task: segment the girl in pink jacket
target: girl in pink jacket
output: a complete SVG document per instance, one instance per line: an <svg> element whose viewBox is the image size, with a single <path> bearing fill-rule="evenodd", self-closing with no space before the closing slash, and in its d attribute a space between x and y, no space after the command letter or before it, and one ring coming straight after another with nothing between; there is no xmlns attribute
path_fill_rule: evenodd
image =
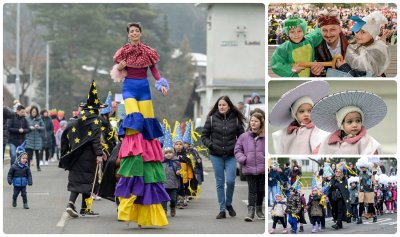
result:
<svg viewBox="0 0 400 237"><path fill-rule="evenodd" d="M367 134L367 129L371 128L379 123L386 116L387 110L386 103L378 96L372 93L361 91L348 91L338 93L325 97L315 105L312 114L316 126L326 131L331 133L321 144L318 154L368 155L381 154L382 152L381 144L371 136Z"/></svg>
<svg viewBox="0 0 400 237"><path fill-rule="evenodd" d="M311 111L315 103L328 94L329 90L328 82L315 80L306 82L287 92L283 95L273 107L269 116L269 121L271 125L279 127L284 126L286 127L273 133L272 132L272 137L275 154L290 154L305 155L314 153L322 141L328 134L315 126L312 119Z"/></svg>

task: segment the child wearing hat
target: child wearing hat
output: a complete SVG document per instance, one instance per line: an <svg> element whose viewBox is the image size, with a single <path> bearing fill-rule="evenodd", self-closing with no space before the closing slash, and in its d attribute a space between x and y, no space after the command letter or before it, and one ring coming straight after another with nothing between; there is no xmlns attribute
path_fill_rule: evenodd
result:
<svg viewBox="0 0 400 237"><path fill-rule="evenodd" d="M310 77L310 68L301 67L296 63L305 62L314 62L314 47L318 45L322 42L322 36L320 30L318 29L306 35L307 23L304 19L298 17L298 15L294 15L284 22L284 30L290 39L278 47L274 52L271 58L271 67L274 73L283 77Z"/></svg>
<svg viewBox="0 0 400 237"><path fill-rule="evenodd" d="M302 206L300 196L295 187L290 188L290 195L288 199L287 207L286 212L288 214L288 222L291 226L291 230L293 234L297 234L297 225L300 218Z"/></svg>
<svg viewBox="0 0 400 237"><path fill-rule="evenodd" d="M165 129L164 142L163 150L164 156L163 166L164 166L166 177L166 182L163 184L170 198L170 216L173 217L176 215L177 194L180 183L179 174L180 176L180 164L178 159L175 155L172 141L171 132L168 124ZM167 205L168 201L161 203L167 215Z"/></svg>
<svg viewBox="0 0 400 237"><path fill-rule="evenodd" d="M391 61L390 48L385 44L386 39L384 34L383 40L375 40L380 33L380 26L388 23L386 17L380 12L376 11L362 18L353 15L350 19L354 21L355 23L351 30L355 33L355 41L350 43L347 49L345 60L346 61L338 59L337 64L339 70L350 73L354 77L366 76L368 71L374 77L383 76Z"/></svg>
<svg viewBox="0 0 400 237"><path fill-rule="evenodd" d="M32 175L28 164L27 163L28 159L28 155L25 151L25 141L21 146L17 147L17 159L14 163L9 170L7 178L9 185L13 184L13 197L12 206L15 207L17 206L17 199L20 192L23 200L23 209L29 209L27 198L26 185L32 186Z"/></svg>
<svg viewBox="0 0 400 237"><path fill-rule="evenodd" d="M181 131L179 124L177 127L175 136L173 142L174 142L174 146L175 154L178 158L181 167L180 171L181 179L181 187L179 191L178 195L182 196L181 200L179 201L178 202L178 207L182 210L184 206L187 206L188 198L190 194L190 192L189 188L190 182L194 177L193 166L191 161L187 156L186 150L184 148L183 143L183 139Z"/></svg>
<svg viewBox="0 0 400 237"><path fill-rule="evenodd" d="M271 231L270 229L270 234L274 234L275 233L276 225L279 221L281 223L284 229L282 233L284 234L288 233L286 220L285 219L286 215L285 211L287 207L287 201L285 197L283 197L280 193L276 193L278 194L275 194L275 197L272 209L271 208L271 213L273 221L273 226Z"/></svg>
<svg viewBox="0 0 400 237"><path fill-rule="evenodd" d="M311 110L316 102L328 94L329 90L329 86L327 82L314 80L303 83L287 92L279 99L272 109L269 118L269 123L274 126L281 127L285 126L286 127L273 133L272 132L272 137L275 154L312 154L328 134L315 126L312 119Z"/></svg>
<svg viewBox="0 0 400 237"><path fill-rule="evenodd" d="M352 215L353 222L358 221L358 202L359 204L358 197L358 186L359 178L354 176L348 179L348 181L349 187L348 187L350 195L350 200Z"/></svg>
<svg viewBox="0 0 400 237"><path fill-rule="evenodd" d="M367 134L367 129L371 128L379 123L386 116L387 110L386 103L378 96L372 93L363 91L348 91L333 94L322 99L315 105L311 114L317 127L331 133L321 144L318 154L356 154L363 155L382 154L381 144L371 136Z"/></svg>
<svg viewBox="0 0 400 237"><path fill-rule="evenodd" d="M318 231L321 231L321 219L323 218L323 214L324 208L323 204L321 201L322 197L319 192L318 187L314 186L311 193L309 197L309 200L307 204L307 210L310 216L310 220L312 225L312 233L316 233L318 228Z"/></svg>

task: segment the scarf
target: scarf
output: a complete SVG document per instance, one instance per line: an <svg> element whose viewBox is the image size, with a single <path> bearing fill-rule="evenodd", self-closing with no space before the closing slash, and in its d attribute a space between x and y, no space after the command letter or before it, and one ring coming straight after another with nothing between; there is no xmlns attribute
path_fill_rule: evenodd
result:
<svg viewBox="0 0 400 237"><path fill-rule="evenodd" d="M156 50L155 50L143 43L139 43L138 45L132 45L129 43L127 43L118 50L115 54L113 58L116 63L118 63L123 60L126 60L127 66L127 67L136 68L141 68L148 67L152 65L155 65L159 60L159 56Z"/></svg>

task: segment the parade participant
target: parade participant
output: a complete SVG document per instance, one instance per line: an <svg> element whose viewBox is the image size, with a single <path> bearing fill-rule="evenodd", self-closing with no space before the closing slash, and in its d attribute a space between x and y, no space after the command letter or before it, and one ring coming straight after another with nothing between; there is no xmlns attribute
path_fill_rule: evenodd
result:
<svg viewBox="0 0 400 237"><path fill-rule="evenodd" d="M166 127L164 135L164 148L163 146L164 158L165 158L163 164L165 170L166 176L166 181L164 185L168 194L170 198L170 216L174 218L176 214L177 194L180 183L180 178L179 180L181 166L178 157L175 157L174 150L169 123ZM167 215L167 206L168 200L162 203L165 212Z"/></svg>
<svg viewBox="0 0 400 237"><path fill-rule="evenodd" d="M317 127L331 133L321 144L318 154L344 154L348 155L353 154L365 155L380 154L382 153L381 145L371 136L367 134L367 129L377 125L386 116L387 110L386 103L378 96L372 93L363 91L346 91L333 94L322 99L314 106L311 114Z"/></svg>
<svg viewBox="0 0 400 237"><path fill-rule="evenodd" d="M396 208L397 206L397 181L396 176L390 176L389 178L389 182L391 185L390 189L387 191L391 191L392 195L392 197L389 203L388 203L390 207L390 213L393 214L397 212Z"/></svg>
<svg viewBox="0 0 400 237"><path fill-rule="evenodd" d="M190 193L190 189L189 189L191 181L194 179L194 173L192 160L189 158L183 145L183 139L179 122L175 122L175 132L173 140L174 145L175 155L178 158L180 165L181 186L179 192L179 207L181 210L183 206L187 206L188 200Z"/></svg>
<svg viewBox="0 0 400 237"><path fill-rule="evenodd" d="M318 26L321 30L322 37L323 39L321 43L314 48L315 56L315 60L318 62L328 62L332 61L334 56L339 55L345 57L348 44L346 37L343 33L341 27L341 23L339 19L338 12L334 10L329 11L325 10L319 14L318 22ZM326 68L320 64L316 63L311 67L311 72L313 76L326 76L326 74L327 66Z"/></svg>
<svg viewBox="0 0 400 237"><path fill-rule="evenodd" d="M316 233L318 231L316 230L321 231L321 220L323 217L323 211L324 209L322 204L321 201L322 196L319 193L318 187L314 186L316 187L312 187L312 191L309 197L309 200L307 204L307 210L310 216L310 220L312 225L312 233Z"/></svg>
<svg viewBox="0 0 400 237"><path fill-rule="evenodd" d="M295 187L291 187L290 190L290 196L288 199L286 213L289 214L288 217L288 222L291 226L291 232L294 234L298 233L297 232L297 225L298 221L300 218L300 214L302 207L300 196L298 192Z"/></svg>
<svg viewBox="0 0 400 237"><path fill-rule="evenodd" d="M17 206L17 199L20 192L23 200L23 209L29 209L27 197L26 187L27 185L32 186L32 175L28 163L27 165L28 160L28 156L25 150L25 141L21 146L17 147L16 154L17 152L17 159L14 164L12 164L7 176L7 180L9 185L13 184L13 197L12 206L15 207Z"/></svg>
<svg viewBox="0 0 400 237"><path fill-rule="evenodd" d="M284 26L285 33L289 36L289 40L277 47L272 56L270 65L273 72L282 77L310 77L310 68L305 68L298 65L301 62L314 62L314 47L320 44L322 40L321 33L319 29L312 32L306 35L307 22L297 15L294 15L285 21Z"/></svg>
<svg viewBox="0 0 400 237"><path fill-rule="evenodd" d="M337 169L335 173L335 177L331 179L329 184L327 196L329 196L331 201L333 213L333 217L336 222L332 227L337 230L343 228L342 221L347 221L351 216L351 208L349 200L349 196L348 183L347 179L345 178L341 169Z"/></svg>
<svg viewBox="0 0 400 237"><path fill-rule="evenodd" d="M329 90L329 86L327 82L323 81L309 81L304 83L303 83L287 92L279 99L272 109L269 118L269 123L274 126L280 127L284 126L286 127L271 134L272 136L275 154L294 154L299 155L311 154L317 150L317 148L323 140L327 133L314 126L313 120L311 114L311 110L316 102L328 94Z"/></svg>
<svg viewBox="0 0 400 237"><path fill-rule="evenodd" d="M386 213L394 213L394 209L393 186L391 181L389 180L388 179L387 190L387 196L384 200L387 208Z"/></svg>
<svg viewBox="0 0 400 237"><path fill-rule="evenodd" d="M352 217L353 222L356 221L358 221L358 218L362 218L363 217L358 217L358 202L359 204L358 197L358 186L359 178L354 176L348 179L348 181L350 198L348 199L350 200Z"/></svg>
<svg viewBox="0 0 400 237"><path fill-rule="evenodd" d="M275 196L274 202L271 210L271 214L273 221L273 226L269 233L271 234L275 234L276 225L279 221L281 223L284 229L282 233L284 234L288 233L287 224L285 218L285 211L287 207L287 200L279 193L278 192Z"/></svg>
<svg viewBox="0 0 400 237"><path fill-rule="evenodd" d="M203 128L201 138L203 143L209 150L211 156L211 160L214 171L219 207L219 213L216 218L221 219L226 218L226 211L227 209L230 216L236 216L236 213L232 206L233 196L235 184L236 172L236 160L234 156L234 149L237 139L244 131L243 122L244 124L244 116L233 104L228 96L220 96L217 100L210 112L208 113L206 122ZM225 180L227 188L225 192Z"/></svg>
<svg viewBox="0 0 400 237"><path fill-rule="evenodd" d="M100 114L101 124L101 128L102 136L104 139L103 149L108 157L109 157L112 151L116 145L117 140L118 140L116 132L116 129L113 129L110 122L110 115L112 107L111 98L111 92L109 92L106 100L105 103L108 107L101 109Z"/></svg>
<svg viewBox="0 0 400 237"><path fill-rule="evenodd" d="M348 47L345 60L338 59L337 64L338 70L350 73L354 77L366 76L368 72L372 73L372 76L377 77L381 76L385 77L384 73L389 66L391 59L390 49L386 44L386 34L390 34L390 32L385 32L384 40L377 40L376 38L380 32L380 26L388 22L385 16L380 12L376 11L362 18L353 15L350 19L357 23L351 29L355 34L355 42L351 42Z"/></svg>
<svg viewBox="0 0 400 237"><path fill-rule="evenodd" d="M306 205L306 201L305 196L301 189L298 190L298 191L300 195L301 205L300 219L299 218L298 222L300 225L299 233L300 232L304 232L304 228L303 225L307 223L305 219L305 215L304 214L306 211L307 206ZM299 186L300 188L300 185Z"/></svg>
<svg viewBox="0 0 400 237"><path fill-rule="evenodd" d="M29 159L28 164L30 166L33 159L33 154L35 154L36 158L36 163L37 171L41 171L40 164L40 151L41 153L43 143L41 134L44 129L44 123L40 115L39 114L39 110L36 106L32 106L30 110L30 116L28 116L27 120L30 130L30 131L27 135L27 140L26 149L28 156Z"/></svg>
<svg viewBox="0 0 400 237"><path fill-rule="evenodd" d="M279 183L283 183L283 182L280 178L278 171L277 173L278 168L279 168L277 164L273 164L269 167L268 172L268 206L271 207L272 207L273 203L273 200L275 196L275 194L279 193Z"/></svg>
<svg viewBox="0 0 400 237"><path fill-rule="evenodd" d="M183 142L184 148L188 157L191 161L193 167L194 177L190 182L190 186L193 193L197 196L200 188L200 186L204 180L203 168L202 159L199 154L197 150L193 145L194 145L194 139L198 140L197 139L197 133L195 133L192 122L190 119L186 124L185 131L183 137ZM189 200L191 197L190 195Z"/></svg>
<svg viewBox="0 0 400 237"><path fill-rule="evenodd" d="M333 170L329 159L326 159L324 163L323 174L323 178L325 182L329 182L334 175L335 174Z"/></svg>
<svg viewBox="0 0 400 237"><path fill-rule="evenodd" d="M21 105L19 105L18 107L17 105L15 116L8 120L7 124L7 128L9 133L10 155L10 167L15 163L16 157L16 148L22 144L25 140L26 138L26 134L30 132L29 126L27 121L25 117L25 107Z"/></svg>
<svg viewBox="0 0 400 237"><path fill-rule="evenodd" d="M359 218L357 222L357 224L362 224L362 219L363 213L365 209L364 207L364 203L368 203L368 212L372 213L373 217L373 222L377 222L377 217L375 213L375 208L373 207L374 201L374 179L372 173L369 171L372 167L372 163L368 161L368 158L363 157L358 160L356 164L357 168L362 171L361 172L359 176L359 182L360 186L359 191Z"/></svg>
<svg viewBox="0 0 400 237"><path fill-rule="evenodd" d="M53 109L51 109L49 113L50 117L52 120L54 131L54 135L56 134L59 128L59 122L57 118L57 111L54 107ZM59 159L59 150L57 150L55 135L53 138L51 152L51 157L55 160L54 154L56 154L56 157L58 161Z"/></svg>
<svg viewBox="0 0 400 237"><path fill-rule="evenodd" d="M82 193L82 203L80 213L82 217L95 217L100 215L94 212L87 206L86 199L90 199L92 187L97 181L94 180L96 171L96 165L101 163L106 157L102 151L101 138L101 123L99 117L99 109L108 106L103 104L99 101L96 87L96 83L92 81L89 92L87 103L83 104L83 109L79 115L79 118L70 122L65 130L62 134L61 143L61 155L59 167L69 171L68 178L68 184L67 189L70 193L69 201L67 205L66 211L71 217L75 218L79 216L75 208L75 202L79 194Z"/></svg>
<svg viewBox="0 0 400 237"><path fill-rule="evenodd" d="M129 23L126 28L128 35L129 42L122 46L115 54L113 58L115 64L110 75L116 81L123 81L122 96L123 96L126 115L119 126L118 135L123 137L117 165L120 164L118 171L119 179L115 192L115 196L119 197L118 219L128 222L135 222L140 226L168 226L168 221L161 203L170 199L163 184L166 180L164 168L161 163L164 159L160 144L157 138L163 135L159 121L155 117L147 73L149 68L156 81L155 88L165 96L169 88L168 81L162 78L155 64L160 60L157 51L148 46L141 41L142 27L140 23Z"/></svg>
<svg viewBox="0 0 400 237"><path fill-rule="evenodd" d="M263 200L265 196L265 119L263 115L259 113L253 113L248 124L249 129L248 131L240 135L235 146L234 152L237 162L242 166L242 174L245 175L248 185L248 213L244 220L248 222L254 221L255 213L259 219L265 219L263 211Z"/></svg>

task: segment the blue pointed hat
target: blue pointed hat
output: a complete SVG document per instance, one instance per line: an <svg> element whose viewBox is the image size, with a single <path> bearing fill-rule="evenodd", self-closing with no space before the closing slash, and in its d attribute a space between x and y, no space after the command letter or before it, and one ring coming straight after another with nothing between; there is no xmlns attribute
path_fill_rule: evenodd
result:
<svg viewBox="0 0 400 237"><path fill-rule="evenodd" d="M22 155L27 154L25 150L26 141L24 141L21 145L16 148L16 152L17 158L15 162L16 162L16 163L20 161L20 157L21 159Z"/></svg>
<svg viewBox="0 0 400 237"><path fill-rule="evenodd" d="M163 140L163 150L164 152L170 150L174 151L173 145L171 131L169 124L165 124L165 130Z"/></svg>
<svg viewBox="0 0 400 237"><path fill-rule="evenodd" d="M175 144L176 142L181 141L183 144L183 139L181 130L180 125L180 123L178 122L175 123L175 129L174 127L175 133L173 139L173 143Z"/></svg>
<svg viewBox="0 0 400 237"><path fill-rule="evenodd" d="M183 136L183 142L191 145L193 143L192 134L192 122L190 119L186 124L185 132Z"/></svg>
<svg viewBox="0 0 400 237"><path fill-rule="evenodd" d="M160 124L162 128L163 136L162 136L158 138L160 142L161 143L163 144L164 142L166 130L166 124L168 123L166 119L164 118L162 122L161 124L160 122Z"/></svg>
<svg viewBox="0 0 400 237"><path fill-rule="evenodd" d="M112 94L110 90L109 92L105 102L105 104L109 105L107 107L102 109L101 112L102 115L110 113L112 110L112 103L111 98Z"/></svg>

